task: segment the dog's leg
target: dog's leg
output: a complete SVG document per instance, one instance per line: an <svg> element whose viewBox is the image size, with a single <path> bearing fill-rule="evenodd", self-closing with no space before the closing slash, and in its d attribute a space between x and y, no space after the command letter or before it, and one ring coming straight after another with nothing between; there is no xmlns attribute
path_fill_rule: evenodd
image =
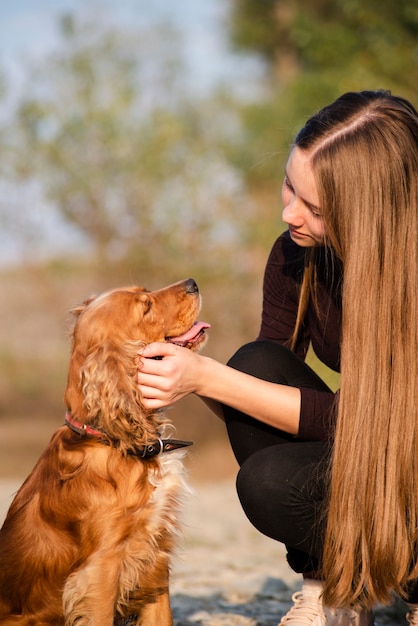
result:
<svg viewBox="0 0 418 626"><path fill-rule="evenodd" d="M129 592L129 602L125 609L126 613L137 617L130 622L130 626L172 626L173 622L169 594L169 566L167 557L163 557L158 560L154 567L143 576L140 587L134 592Z"/></svg>
<svg viewBox="0 0 418 626"><path fill-rule="evenodd" d="M155 602L147 604L143 609L140 617L135 626L173 626L172 612L171 611L169 595L168 591L160 595Z"/></svg>
<svg viewBox="0 0 418 626"><path fill-rule="evenodd" d="M117 559L104 559L96 558L82 569L72 574L66 581L63 594L63 604L65 619L65 626L113 626L116 595L118 587L118 569L119 563Z"/></svg>

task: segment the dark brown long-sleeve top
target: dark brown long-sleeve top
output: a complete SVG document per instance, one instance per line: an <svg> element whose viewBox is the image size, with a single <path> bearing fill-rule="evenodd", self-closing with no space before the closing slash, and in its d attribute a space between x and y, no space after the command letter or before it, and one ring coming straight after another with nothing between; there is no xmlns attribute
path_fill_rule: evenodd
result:
<svg viewBox="0 0 418 626"><path fill-rule="evenodd" d="M269 257L264 275L262 320L258 340L272 340L287 345L295 326L300 288L303 275L305 250L292 241L287 230L276 240ZM311 301L295 351L301 358L305 358L310 343L319 359L334 371L340 370L341 296L342 269L332 253L324 247L318 249L317 296L317 310ZM332 409L336 395L330 391L320 391L301 387L301 408L298 438L307 441L325 441L333 436L334 413Z"/></svg>

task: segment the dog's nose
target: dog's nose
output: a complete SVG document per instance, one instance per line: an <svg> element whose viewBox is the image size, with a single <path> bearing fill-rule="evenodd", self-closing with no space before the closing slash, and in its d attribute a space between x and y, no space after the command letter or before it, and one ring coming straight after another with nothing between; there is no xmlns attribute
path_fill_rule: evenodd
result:
<svg viewBox="0 0 418 626"><path fill-rule="evenodd" d="M186 293L191 293L189 294L198 293L198 290L199 292L198 286L194 279L190 278L186 281L185 287L186 289Z"/></svg>

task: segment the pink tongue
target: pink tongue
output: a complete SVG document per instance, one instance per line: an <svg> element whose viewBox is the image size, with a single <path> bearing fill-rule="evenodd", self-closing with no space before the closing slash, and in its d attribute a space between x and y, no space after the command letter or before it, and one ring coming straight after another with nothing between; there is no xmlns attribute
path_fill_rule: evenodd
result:
<svg viewBox="0 0 418 626"><path fill-rule="evenodd" d="M187 332L179 336L170 338L172 342L187 342L192 340L201 332L199 331L212 327L209 323L197 321Z"/></svg>

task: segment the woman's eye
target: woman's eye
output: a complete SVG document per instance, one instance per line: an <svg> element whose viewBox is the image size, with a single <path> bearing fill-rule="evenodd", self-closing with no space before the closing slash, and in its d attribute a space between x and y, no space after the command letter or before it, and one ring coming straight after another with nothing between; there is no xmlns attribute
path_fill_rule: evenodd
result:
<svg viewBox="0 0 418 626"><path fill-rule="evenodd" d="M292 192L293 192L293 188L286 176L283 181L283 183L284 187L285 187Z"/></svg>
<svg viewBox="0 0 418 626"><path fill-rule="evenodd" d="M313 207L309 207L311 212L314 217L318 218L322 218L322 214L315 208Z"/></svg>

